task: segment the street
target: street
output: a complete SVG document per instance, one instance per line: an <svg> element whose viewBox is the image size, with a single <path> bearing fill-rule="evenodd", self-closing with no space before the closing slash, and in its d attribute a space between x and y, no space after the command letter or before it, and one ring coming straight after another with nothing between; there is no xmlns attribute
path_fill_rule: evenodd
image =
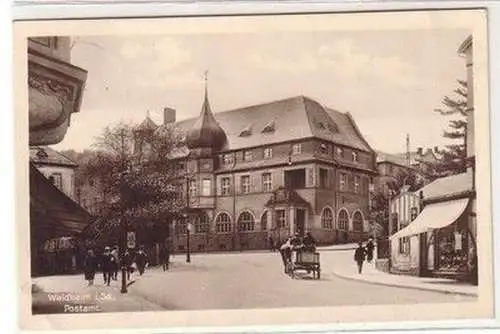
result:
<svg viewBox="0 0 500 334"><path fill-rule="evenodd" d="M352 257L352 251L322 251L321 256L321 280L315 280L305 277L293 279L284 274L281 259L279 253L259 252L208 254L192 254L190 265L186 263L184 253L173 256L171 269L165 273L159 267L149 268L143 276L135 275L135 280L129 287L127 296L119 294L120 280L113 282L111 287L102 287L102 275L96 274L96 287L87 288L82 275L37 278L36 282L47 292L76 292L82 294L90 290L109 295L108 302L102 307L102 311L158 310L163 309L174 310L222 309L297 307L384 304L406 304L474 301L473 297L461 296L436 292L385 286L343 279L334 275L335 266L355 266Z"/></svg>

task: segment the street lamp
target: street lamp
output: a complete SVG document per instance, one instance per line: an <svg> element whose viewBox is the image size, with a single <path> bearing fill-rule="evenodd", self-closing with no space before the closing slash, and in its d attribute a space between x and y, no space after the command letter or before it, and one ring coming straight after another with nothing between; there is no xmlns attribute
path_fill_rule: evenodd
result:
<svg viewBox="0 0 500 334"><path fill-rule="evenodd" d="M186 258L186 262L189 263L191 262L190 253L190 237L191 227L191 223L188 222L187 225L186 230L187 228L187 249Z"/></svg>

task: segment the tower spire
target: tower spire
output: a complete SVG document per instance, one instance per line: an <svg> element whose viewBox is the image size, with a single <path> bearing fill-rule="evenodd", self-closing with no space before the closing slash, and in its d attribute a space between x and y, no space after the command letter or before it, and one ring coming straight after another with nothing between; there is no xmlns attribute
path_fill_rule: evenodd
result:
<svg viewBox="0 0 500 334"><path fill-rule="evenodd" d="M209 98L208 97L208 70L205 70L204 74L205 90L205 99Z"/></svg>
<svg viewBox="0 0 500 334"><path fill-rule="evenodd" d="M410 165L410 137L408 133L407 132L406 139L406 163L409 168Z"/></svg>

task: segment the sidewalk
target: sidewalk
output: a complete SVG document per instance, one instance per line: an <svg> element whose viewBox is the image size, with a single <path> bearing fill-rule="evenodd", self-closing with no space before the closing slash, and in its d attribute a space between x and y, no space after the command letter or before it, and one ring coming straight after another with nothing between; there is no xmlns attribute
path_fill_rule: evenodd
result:
<svg viewBox="0 0 500 334"><path fill-rule="evenodd" d="M362 274L358 274L356 265L352 259L353 253L348 251L343 252L339 252L339 257L346 258L338 262L333 267L333 274L338 277L346 279L388 286L410 288L419 290L432 291L450 294L462 295L476 297L478 296L478 287L465 283L449 279L437 278L429 278L391 274L380 271L375 268L374 262L370 263L365 262Z"/></svg>

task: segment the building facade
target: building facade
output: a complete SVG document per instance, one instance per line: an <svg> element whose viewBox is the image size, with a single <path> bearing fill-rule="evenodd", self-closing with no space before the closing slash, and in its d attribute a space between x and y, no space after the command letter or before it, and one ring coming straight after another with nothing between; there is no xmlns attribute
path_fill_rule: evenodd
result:
<svg viewBox="0 0 500 334"><path fill-rule="evenodd" d="M31 275L41 275L59 273L66 273L77 268L79 260L74 238L88 225L90 215L75 202L73 170L76 166L46 146L61 142L67 132L72 114L79 112L87 75L85 70L71 64L70 54L71 42L68 37L45 36L28 38L28 65L29 133L30 157L29 165L30 185L30 233Z"/></svg>
<svg viewBox="0 0 500 334"><path fill-rule="evenodd" d="M186 218L173 222L171 234L173 246L178 251L186 251L188 229L190 237L190 250L197 251L257 249L267 248L271 239L275 242L281 241L291 234L311 232L320 244L339 243L365 239L369 230L369 189L376 172L374 151L364 139L351 116L323 106L309 98L301 96L224 112L212 113L206 93L200 117L175 123L185 134L185 148L177 158L180 169L184 171L183 184L189 213ZM165 109L165 126L175 121L175 110ZM151 119L146 119L139 127L158 127Z"/></svg>

